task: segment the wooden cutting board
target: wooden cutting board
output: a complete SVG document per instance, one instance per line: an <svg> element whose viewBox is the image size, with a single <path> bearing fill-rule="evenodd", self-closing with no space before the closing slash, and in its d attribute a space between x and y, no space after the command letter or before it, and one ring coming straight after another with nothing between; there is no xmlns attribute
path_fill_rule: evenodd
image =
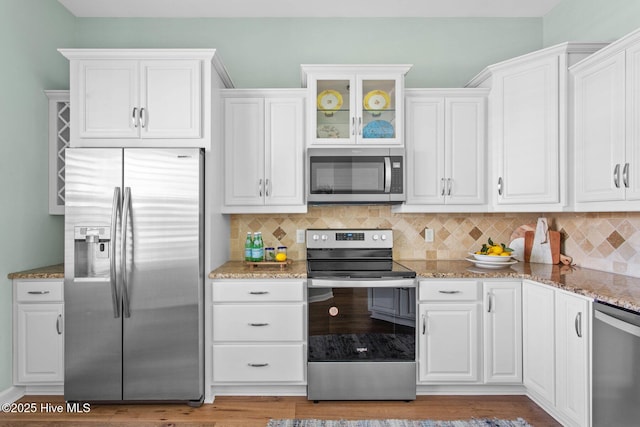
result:
<svg viewBox="0 0 640 427"><path fill-rule="evenodd" d="M548 230L548 238L550 246L552 259L552 264L558 264L560 261L560 241L561 239L560 232ZM525 231L524 259L525 263L530 261L531 252L534 240L535 231Z"/></svg>

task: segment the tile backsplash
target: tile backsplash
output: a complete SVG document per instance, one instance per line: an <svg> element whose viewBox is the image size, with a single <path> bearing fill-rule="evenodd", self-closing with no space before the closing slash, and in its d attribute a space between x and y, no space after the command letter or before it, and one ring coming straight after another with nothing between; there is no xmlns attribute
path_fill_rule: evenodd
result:
<svg viewBox="0 0 640 427"><path fill-rule="evenodd" d="M297 260L305 258L305 243L296 243L296 230L311 228L390 228L394 230L394 258L411 260L458 259L466 258L469 251L475 251L490 238L496 242L509 244L513 232L521 225L528 224L535 226L538 217L545 216L551 229L562 231L561 252L572 257L578 266L640 277L640 212L602 213L467 213L447 214L443 213L423 214L391 213L391 206L311 206L306 214L231 215L231 260L242 260L244 241L247 232L261 231L266 246L287 246L289 257ZM424 228L434 229L435 235L434 243L424 242Z"/></svg>

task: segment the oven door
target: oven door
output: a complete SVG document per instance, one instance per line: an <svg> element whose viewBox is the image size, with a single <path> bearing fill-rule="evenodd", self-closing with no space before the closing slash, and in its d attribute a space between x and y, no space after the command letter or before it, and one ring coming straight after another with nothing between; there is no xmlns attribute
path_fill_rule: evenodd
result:
<svg viewBox="0 0 640 427"><path fill-rule="evenodd" d="M346 362L350 361L393 362L414 362L416 358L416 335L415 330L416 292L414 279L384 280L329 280L309 279L308 300L308 362Z"/></svg>

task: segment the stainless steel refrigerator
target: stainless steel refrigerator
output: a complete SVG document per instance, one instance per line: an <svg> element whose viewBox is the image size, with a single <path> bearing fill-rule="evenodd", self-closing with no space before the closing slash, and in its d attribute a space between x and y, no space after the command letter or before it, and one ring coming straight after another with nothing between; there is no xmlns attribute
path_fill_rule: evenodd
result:
<svg viewBox="0 0 640 427"><path fill-rule="evenodd" d="M201 404L204 396L203 358L203 154L200 149L94 148L70 148L66 150L65 193L65 378L64 393L66 401L185 401L193 405Z"/></svg>

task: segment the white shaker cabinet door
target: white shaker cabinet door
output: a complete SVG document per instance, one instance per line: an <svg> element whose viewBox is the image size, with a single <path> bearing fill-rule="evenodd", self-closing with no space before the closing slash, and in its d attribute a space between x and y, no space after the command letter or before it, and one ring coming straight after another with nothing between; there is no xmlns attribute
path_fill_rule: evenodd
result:
<svg viewBox="0 0 640 427"><path fill-rule="evenodd" d="M64 378L64 360L63 356L64 346L62 318L63 318L63 304L59 303L53 304L16 304L17 321L16 352L16 379L18 384L62 382Z"/></svg>
<svg viewBox="0 0 640 427"><path fill-rule="evenodd" d="M419 381L424 382L475 382L479 380L478 358L479 330L478 304L474 303L467 304L420 304L419 371Z"/></svg>
<svg viewBox="0 0 640 427"><path fill-rule="evenodd" d="M626 101L627 105L626 124L626 145L625 149L626 159L625 165L622 173L626 172L626 200L640 200L640 42L626 50Z"/></svg>
<svg viewBox="0 0 640 427"><path fill-rule="evenodd" d="M484 304L483 318L484 332L484 365L485 371L484 379L486 383L522 383L522 283L518 282L483 282Z"/></svg>
<svg viewBox="0 0 640 427"><path fill-rule="evenodd" d="M304 135L303 98L265 98L265 156L265 203L271 205L304 205L304 181L303 177L304 161Z"/></svg>
<svg viewBox="0 0 640 427"><path fill-rule="evenodd" d="M140 130L142 138L201 138L201 77L202 60L173 60L155 60L141 61L140 66L141 95L140 103L141 113Z"/></svg>
<svg viewBox="0 0 640 427"><path fill-rule="evenodd" d="M526 388L553 405L555 401L555 377L556 373L555 356L555 302L554 289L549 287L525 281L523 285L523 381Z"/></svg>
<svg viewBox="0 0 640 427"><path fill-rule="evenodd" d="M448 204L483 204L485 200L484 186L485 178L485 99L481 97L451 98L445 100L445 121L446 195Z"/></svg>
<svg viewBox="0 0 640 427"><path fill-rule="evenodd" d="M406 159L407 165L407 204L443 204L445 199L443 190L445 183L445 151L444 98L440 97L429 98L415 97L406 97L407 125L407 139L406 143L407 153Z"/></svg>
<svg viewBox="0 0 640 427"><path fill-rule="evenodd" d="M556 55L537 60L511 70L505 70L495 76L498 81L491 96L494 98L493 131L495 147L495 170L489 173L498 190L497 205L555 203L560 203L559 166L559 60Z"/></svg>
<svg viewBox="0 0 640 427"><path fill-rule="evenodd" d="M225 154L224 170L225 182L225 205L264 205L264 98L224 98Z"/></svg>
<svg viewBox="0 0 640 427"><path fill-rule="evenodd" d="M585 426L589 425L589 409L590 395L589 391L590 365L589 349L590 335L590 321L591 305L585 298L564 293L556 292L556 321L557 369L556 374L557 408L576 425Z"/></svg>
<svg viewBox="0 0 640 427"><path fill-rule="evenodd" d="M78 123L73 124L72 131L76 126L79 138L137 138L139 134L139 128L136 124L138 109L134 110L139 104L138 61L130 60L83 60L78 63L78 80L77 93L74 94L75 85L72 85L71 92L72 103L75 98L78 103L77 111Z"/></svg>
<svg viewBox="0 0 640 427"><path fill-rule="evenodd" d="M620 180L624 167L625 113L625 51L619 53L589 69L575 75L575 170L576 202L616 201L625 199L624 188Z"/></svg>

